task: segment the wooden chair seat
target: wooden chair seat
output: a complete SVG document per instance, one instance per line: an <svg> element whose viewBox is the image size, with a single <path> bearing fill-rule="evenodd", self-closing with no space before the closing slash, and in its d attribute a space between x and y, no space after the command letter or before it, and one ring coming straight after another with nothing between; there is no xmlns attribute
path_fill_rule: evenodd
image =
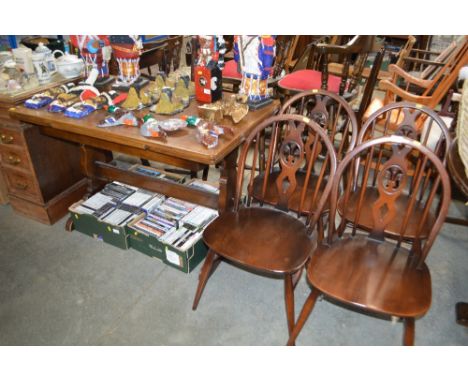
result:
<svg viewBox="0 0 468 382"><path fill-rule="evenodd" d="M329 246L322 244L318 246L311 259L307 275L309 282L322 293L353 306L384 314L401 317L419 317L427 312L431 304L431 279L429 270L425 263L419 270L415 265L415 257L410 255L408 250L386 242L379 242L362 235L358 235L354 237L345 237Z"/></svg>
<svg viewBox="0 0 468 382"><path fill-rule="evenodd" d="M278 86L281 88L299 92L316 89L321 89L322 85L322 74L319 70L305 69L303 70L298 70L289 74L285 76L278 82ZM340 86L341 81L341 77L336 76L330 74L328 78L328 83L327 90L334 93L338 94Z"/></svg>
<svg viewBox="0 0 468 382"><path fill-rule="evenodd" d="M268 178L264 197L262 197L262 191L264 179L264 175L257 176L254 180L252 190L252 196L255 200L262 201L268 204L275 206L278 204L278 193L276 185L276 181L281 171L273 171ZM321 190L319 190L312 207L311 204L314 194L313 196L318 177L312 174L311 173L303 205L300 214L308 214L311 210L316 208L321 195ZM298 213L299 211L301 195L303 188L306 174L302 172L297 172L296 177L297 187L291 196L288 201L288 209Z"/></svg>
<svg viewBox="0 0 468 382"><path fill-rule="evenodd" d="M274 273L291 273L301 268L305 263L308 257L312 252L316 243L306 232L306 228L302 222L282 211L265 208L250 207L252 208L241 209L237 212L227 212L218 217L215 221L208 226L204 232L203 239L210 249L227 259L254 269Z"/></svg>
<svg viewBox="0 0 468 382"><path fill-rule="evenodd" d="M348 221L354 221L359 228L367 231L371 231L374 224L372 209L373 204L378 200L379 194L377 189L369 186L365 191L362 205L368 207L362 209L358 220L355 220L356 209L359 203L360 192L360 188L351 194L345 209L343 203L343 196L339 199L337 209L339 214ZM416 202L403 236L407 239L414 240L417 236L417 229L425 208ZM405 214L403 213L397 213L392 221L390 221L385 229L386 235L393 238L398 238ZM429 212L421 232L417 237L426 239L436 219L433 213ZM396 200L395 207L396 211L407 211L410 201L410 196L403 194Z"/></svg>

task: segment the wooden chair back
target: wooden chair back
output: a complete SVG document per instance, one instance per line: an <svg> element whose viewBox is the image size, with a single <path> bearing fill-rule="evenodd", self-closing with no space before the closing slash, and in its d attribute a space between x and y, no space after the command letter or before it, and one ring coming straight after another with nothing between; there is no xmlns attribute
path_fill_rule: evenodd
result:
<svg viewBox="0 0 468 382"><path fill-rule="evenodd" d="M293 71L303 69L319 70L322 74L322 89L327 90L329 73L328 64L334 60L342 63L342 69L340 74L341 80L339 94L343 96L345 92L352 93L360 81L367 58L370 53L375 51L375 36L365 35L357 35L344 45L336 45L323 43L319 42L310 44L296 66ZM352 65L353 69L352 72L349 70Z"/></svg>
<svg viewBox="0 0 468 382"><path fill-rule="evenodd" d="M395 64L397 66L404 68L405 62L407 57L409 57L415 43L416 43L416 39L413 35L409 35L406 43L401 49L399 53L398 58Z"/></svg>
<svg viewBox="0 0 468 382"><path fill-rule="evenodd" d="M309 212L306 221L310 229L313 229L329 195L331 188L331 180L335 174L337 160L334 148L325 131L316 123L304 116L283 114L269 118L259 125L247 138L243 146L238 163L238 174L235 201L235 211L239 208L242 193L246 185L247 191L251 192L255 178L259 176L263 179L262 189L260 198L265 199L266 188L269 183L269 177L273 170L281 170L274 184L278 195L278 202L275 208L287 211L289 198L301 188L299 211L306 210L304 206L307 188L311 174L315 173L318 179L314 185L312 200L307 208ZM271 129L271 142L269 146L262 149L260 142L265 129ZM305 168L306 173L304 185L299 185L296 180L298 172ZM263 153L266 149L266 167L260 166L260 157ZM304 134L308 137L309 144L304 144ZM248 168L249 174L244 172Z"/></svg>
<svg viewBox="0 0 468 382"><path fill-rule="evenodd" d="M460 43L462 43L462 37L459 40L451 42L441 53L437 53L430 51L418 49L414 49L404 58L405 64L411 63L414 65L422 65L426 67L419 73L419 78L424 80L429 79L434 76L437 72L437 70L445 64L447 60ZM436 54L438 55L433 59L429 56ZM422 56L428 58L420 58L414 56Z"/></svg>
<svg viewBox="0 0 468 382"><path fill-rule="evenodd" d="M289 67L300 36L296 35L281 35L276 37L276 55L271 78L275 79L276 78L280 77L283 71L288 72Z"/></svg>
<svg viewBox="0 0 468 382"><path fill-rule="evenodd" d="M364 210L371 211L373 219L373 226L369 233L370 238L379 241L384 241L386 237L384 233L387 226L395 217L397 212L405 214L401 220L400 235L395 242L397 246L402 244L404 233L416 204L423 206L423 212L418 223L416 238L412 243L411 253L415 255L417 265L422 265L444 221L448 211L451 195L449 178L444 166L438 157L430 150L416 141L405 137L397 135L377 138L363 143L346 155L339 165L334 179L330 200L329 227L327 240L330 245L336 236L335 221L338 199L342 197L346 205L352 193L359 192L359 199L354 218L351 222L352 236L357 234L357 226L353 223L359 220L359 216ZM421 238L420 234L431 208L435 208L437 212L437 218L431 228L429 233L425 238ZM372 205L362 203L365 190L372 183L378 190L378 197ZM396 204L398 197L405 192L409 192L410 202L405 212L398 211ZM416 163L411 154L418 151ZM411 178L407 175L411 172L415 175ZM361 161L364 166L359 166Z"/></svg>
<svg viewBox="0 0 468 382"><path fill-rule="evenodd" d="M382 90L386 90L384 104L400 100L419 103L433 109L437 106L448 92L450 88L455 82L461 69L468 64L468 40L465 36L459 43L455 50L451 54L444 66L439 69L432 79L424 81L424 90L420 95L409 92L411 84L411 76L407 76L405 89L398 87L400 74L394 77L393 81L385 80L381 81L379 85Z"/></svg>
<svg viewBox="0 0 468 382"><path fill-rule="evenodd" d="M436 155L445 164L452 138L446 125L437 113L427 107L408 102L390 103L375 112L366 120L359 133L357 141L358 145L368 140L383 136L388 136L393 134L410 138L419 141L425 146L430 148Z"/></svg>
<svg viewBox="0 0 468 382"><path fill-rule="evenodd" d="M356 143L358 132L358 125L355 114L347 102L341 97L329 91L313 89L315 90L303 92L291 97L288 101L283 104L279 114L296 114L307 117L318 124L321 128L325 130L335 149L338 162L344 157L345 153L353 149ZM305 143L312 144L310 140Z"/></svg>

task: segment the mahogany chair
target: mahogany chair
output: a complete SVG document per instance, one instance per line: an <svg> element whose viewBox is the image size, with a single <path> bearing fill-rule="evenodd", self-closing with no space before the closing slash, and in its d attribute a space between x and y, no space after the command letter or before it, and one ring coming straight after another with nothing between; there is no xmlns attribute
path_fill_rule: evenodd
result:
<svg viewBox="0 0 468 382"><path fill-rule="evenodd" d="M383 136L389 136L393 134L413 139L430 149L445 165L448 152L452 140L449 132L443 120L434 111L416 104L405 102L401 102L388 105L377 111L364 123L357 140L357 146L368 140ZM423 194L414 203L413 198L413 187L407 190L403 190L395 201L394 207L397 212L395 218L387 224L384 230L385 235L391 238L398 238L401 234L404 241L414 241L419 236L426 238L437 217L433 211L428 211L422 231L418 231L420 218L425 212L425 206L422 202ZM353 224L362 229L370 232L375 224L372 210L364 210L356 216L356 211L361 210L363 205L371 205L379 198L378 179L379 171L374 171L368 183L363 190L358 190L346 200L343 196L338 203L338 211L342 219L339 231L343 232L346 224ZM406 174L412 185L416 184L418 177L422 176L427 183L431 180L427 169L416 167ZM386 154L387 149L380 152L371 163L372 169L382 166L382 159ZM415 163L421 163L417 156L408 155L410 159ZM400 228L405 220L405 230L401 233Z"/></svg>
<svg viewBox="0 0 468 382"><path fill-rule="evenodd" d="M374 36L369 36L357 35L345 45L336 45L321 43L313 43L309 45L303 55L299 60L292 72L281 79L278 84L278 91L285 96L289 97L300 92L315 89L319 89L328 90L343 96L348 99L352 96L356 89L362 74L367 55L373 51L374 47ZM338 55L338 60L343 60L342 73L338 76L329 74L329 66L330 58L334 58ZM349 68L352 64L354 69L350 77Z"/></svg>
<svg viewBox="0 0 468 382"><path fill-rule="evenodd" d="M220 260L224 260L253 272L284 278L285 298L289 334L294 324L294 289L304 266L317 242L312 235L319 215L329 195L336 166L336 157L333 146L322 128L308 118L296 115L283 114L268 119L259 125L247 138L243 146L239 160L234 209L223 213L204 230L203 239L209 248L209 252L201 270L197 289L193 304L193 310L197 308L201 296L208 279ZM259 157L261 133L268 127L272 127L272 141L267 154L267 169L273 163L275 154L278 153L281 172L274 185L279 195L279 203L273 208L259 205L241 206L241 199L246 182L251 188L257 172ZM305 196L305 190L297 181L297 173L301 168L306 156L306 148L301 137L306 131L314 135L315 141L311 148L313 157L323 156L321 163L316 163L315 169L320 174L315 189L315 198L312 202L314 207L309 215L301 219L294 215L288 213L289 200L296 190L302 188L302 195ZM245 175L246 162L250 162L250 174ZM264 172L264 185L268 184L268 173ZM309 163L308 174L312 172L313 161Z"/></svg>
<svg viewBox="0 0 468 382"><path fill-rule="evenodd" d="M282 107L279 114L294 114L303 116L317 123L325 132L333 144L338 162L344 157L345 153L353 149L357 141L358 124L354 112L343 98L331 92L323 90L313 90L297 94L289 99ZM315 171L309 174L307 169L310 162L321 158L314 159L312 149L315 142L315 133L307 130L301 138L305 148L305 160L303 166L296 172L296 181L299 186L292 194L288 202L288 209L303 214L309 214L312 206L311 201L315 198L314 194L319 174ZM278 157L278 153L273 157L277 160L272 162L266 175L267 179L265 184L265 173L255 177L252 186L248 188L249 198L261 203L265 203L276 206L280 200L278 191L275 184L282 171ZM265 167L264 154L260 159L260 166ZM303 189L306 189L305 198L301 197Z"/></svg>
<svg viewBox="0 0 468 382"><path fill-rule="evenodd" d="M357 120L361 122L362 118L370 103L385 52L385 48L381 48L375 41L375 36L363 36L357 35L344 45L337 45L321 43L314 43L310 44L296 65L292 73L288 74L278 82L277 91L280 97L288 98L298 92L316 89L327 90L340 95L348 102L360 101L355 107ZM362 93L360 86L364 71L366 62L370 54L376 53L371 70L367 72L365 83L362 87ZM330 74L330 69L340 67L342 72ZM339 61L337 65L333 66L333 61Z"/></svg>
<svg viewBox="0 0 468 382"><path fill-rule="evenodd" d="M327 240L317 246L307 267L307 278L312 288L287 344L292 345L303 327L319 296L323 295L356 309L376 315L399 317L404 321L403 344L413 346L415 334L415 319L422 316L429 310L431 303L431 275L425 260L445 219L450 203L450 182L444 165L431 150L414 140L399 136L378 138L365 142L346 155L336 172L330 197L330 210ZM372 160L383 151L387 153L381 158L377 178L378 197L370 204L360 204L355 213L354 223L360 213L371 213L374 223L369 233L360 233L357 225L353 224L349 233L340 236L335 227L336 209L341 193L347 201L355 192L362 195L369 181ZM415 240L410 247L404 244L402 238L408 219L403 219L398 230L399 234L396 240L389 240L385 234L385 230L398 214L396 203L399 196L409 187L412 191L408 217L422 192L425 211L420 217ZM426 239L420 235L431 207L439 211ZM420 170L415 181L406 174L418 168L427 169L425 178ZM355 168L358 161L365 162L364 170L357 172ZM417 164L412 160L414 151L418 151ZM426 176L432 181L426 182Z"/></svg>

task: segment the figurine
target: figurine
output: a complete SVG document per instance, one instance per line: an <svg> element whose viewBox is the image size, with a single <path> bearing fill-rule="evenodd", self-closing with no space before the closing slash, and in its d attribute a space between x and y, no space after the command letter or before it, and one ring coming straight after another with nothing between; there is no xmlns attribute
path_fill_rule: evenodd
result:
<svg viewBox="0 0 468 382"><path fill-rule="evenodd" d="M176 114L180 112L189 105L189 100L188 96L185 100L175 96L170 88L163 88L161 93L159 102L154 106L151 110L158 114L167 115L171 115Z"/></svg>
<svg viewBox="0 0 468 382"><path fill-rule="evenodd" d="M143 46L139 35L111 35L110 40L113 52L119 68L118 80L114 86L115 87L128 90L131 85L138 90L149 81L148 80L140 77L139 63L141 51Z"/></svg>
<svg viewBox="0 0 468 382"><path fill-rule="evenodd" d="M109 75L109 63L112 51L108 35L71 35L70 39L73 46L78 49L85 62L85 73L88 78L86 83L100 87L112 82L113 80Z"/></svg>
<svg viewBox="0 0 468 382"><path fill-rule="evenodd" d="M198 38L197 62L194 71L195 93L196 98L199 102L208 103L214 102L222 98L222 70L224 66L224 54L226 50L224 40L222 36L208 35L200 35Z"/></svg>
<svg viewBox="0 0 468 382"><path fill-rule="evenodd" d="M248 104L250 108L256 109L265 105L271 102L271 94L267 86L267 79L271 76L275 54L275 36L269 35L264 36L256 35L247 35L239 36L234 36L234 58L238 65L239 70L242 75L242 81L240 87L239 94L248 96Z"/></svg>
<svg viewBox="0 0 468 382"><path fill-rule="evenodd" d="M68 84L55 87L47 90L41 93L33 95L31 98L26 100L24 104L26 108L34 109L38 109L48 105L58 96L63 93L68 93L70 89L76 86L72 83L68 83Z"/></svg>

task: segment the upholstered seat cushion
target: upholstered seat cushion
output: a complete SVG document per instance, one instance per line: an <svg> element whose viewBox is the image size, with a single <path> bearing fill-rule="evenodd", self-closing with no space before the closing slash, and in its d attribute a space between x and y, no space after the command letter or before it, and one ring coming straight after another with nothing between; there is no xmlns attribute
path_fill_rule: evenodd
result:
<svg viewBox="0 0 468 382"><path fill-rule="evenodd" d="M242 79L242 75L237 71L237 63L235 60L231 60L226 62L224 68L222 72L222 77L225 78L233 78L241 80Z"/></svg>
<svg viewBox="0 0 468 382"><path fill-rule="evenodd" d="M322 81L322 75L320 71L312 70L308 69L304 69L293 72L285 76L279 81L278 85L282 88L291 90L302 91L317 89L321 89ZM335 93L339 93L339 90L341 79L340 77L329 74L328 83L328 88L327 90Z"/></svg>
<svg viewBox="0 0 468 382"><path fill-rule="evenodd" d="M297 219L284 212L268 208L259 208L254 207L241 209L237 212L226 212L222 214L204 230L203 239L210 249L227 259L239 264L248 266L255 269L278 274L291 273L301 268L305 263L308 257L313 251L316 241L306 233L305 225Z"/></svg>
<svg viewBox="0 0 468 382"><path fill-rule="evenodd" d="M431 303L431 279L429 270L425 264L418 270L415 265L416 256L410 256L407 249L395 247L392 243L373 241L362 235L348 237L338 240L331 245L319 245L312 256L308 268L307 276L312 286L331 297L359 308L365 308L375 312L401 317L418 317L427 312Z"/></svg>

